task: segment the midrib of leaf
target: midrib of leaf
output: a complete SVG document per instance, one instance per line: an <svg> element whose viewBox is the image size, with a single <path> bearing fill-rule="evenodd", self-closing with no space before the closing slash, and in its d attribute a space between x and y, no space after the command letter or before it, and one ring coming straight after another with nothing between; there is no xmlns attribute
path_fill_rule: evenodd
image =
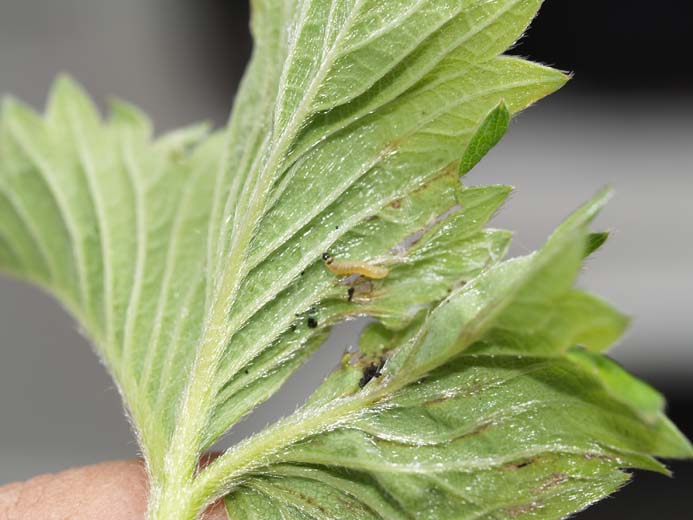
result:
<svg viewBox="0 0 693 520"><path fill-rule="evenodd" d="M306 408L272 425L256 435L237 444L200 472L193 485L191 493L193 503L207 496L217 498L230 492L241 483L244 475L250 474L258 468L272 464L274 456L279 454L287 447L309 437L336 429L370 413L377 413L379 400L384 400L383 406L387 409L390 395L411 382L401 380L352 396L337 399L330 403L316 408ZM441 471L456 469L470 470L489 469L527 458L548 453L582 454L582 451L566 446L556 444L538 449L530 449L503 457L480 457L474 460L453 461L429 466L419 463L415 466L401 466L402 473ZM330 466L343 466L376 471L383 468L390 472L397 472L398 467L390 464L385 468L378 463L359 460L341 459L337 456L331 455L324 460L313 456L307 462L318 462ZM289 460L301 463L301 458L295 455Z"/></svg>
<svg viewBox="0 0 693 520"><path fill-rule="evenodd" d="M226 210L237 204L239 183L244 179L244 171L253 151L252 146L255 137L262 129L262 122L254 124L251 134L253 139L248 140L241 153L241 169L231 179L231 186L229 190L221 189L226 178L225 170L237 166L229 164L229 150L238 140L246 137L238 134L239 128L235 126L232 121L217 179L208 234L208 255L211 267L208 271L207 296L207 316L204 320L203 336L199 343L192 370L193 375L183 394L179 416L186 417L199 417L199 421L180 421L172 437L170 448L175 455L167 458L167 471L171 474L180 475L175 485L182 487L191 478L196 462L196 452L198 444L193 441L201 434L201 429L208 413L209 393L200 382L200 376L213 368L225 343L225 315L228 311L228 303L222 295L228 292L228 287L233 284L233 266L224 265L225 236L229 219L222 218L222 195L227 192ZM236 105L247 100L243 93L252 89L251 74L245 80L246 88L242 87ZM168 352L164 364L164 374L170 374L175 357ZM265 98L271 94L272 79L263 81L263 91ZM156 406L163 404L161 397L171 385L164 383L164 391L160 393ZM217 271L223 272L221 284L215 283L214 277ZM266 29L266 24L254 24L254 28ZM255 118L261 119L260 114L252 114ZM179 427L183 423L191 427L185 428ZM267 67L267 78L272 68ZM180 333L179 328L174 335L178 337ZM261 44L268 36L259 39ZM259 53L260 58L269 53ZM194 453L189 454L192 445ZM202 411L197 410L199 404ZM267 104L266 98L262 103Z"/></svg>
<svg viewBox="0 0 693 520"><path fill-rule="evenodd" d="M279 453L288 446L313 435L336 428L342 424L363 414L366 407L386 395L387 390L382 387L376 391L368 392L345 398L338 399L325 406L300 410L270 426L256 435L237 444L200 472L193 485L191 495L200 498L213 494L212 498L217 498L227 494L234 486L240 484L238 479L256 469L270 463L273 455Z"/></svg>
<svg viewBox="0 0 693 520"><path fill-rule="evenodd" d="M282 0L279 6L266 4L272 0L254 0L252 8L251 26L255 42L255 46L251 60L234 102L224 153L216 183L213 211L210 223L209 257L211 266L210 277L217 276L223 266L230 226L235 224L235 220L231 218L239 202L240 191L251 172L257 171L264 157L271 138L272 109L277 93L278 83L282 65L286 57L288 36L291 24L286 22L292 20L296 0ZM250 132L246 127L248 119L252 120ZM257 141L263 130L266 134L264 139ZM222 208L222 198L226 193L226 201ZM217 293L212 293L207 305L211 305L211 298ZM227 174L231 171L235 172L229 179Z"/></svg>
<svg viewBox="0 0 693 520"><path fill-rule="evenodd" d="M328 47L329 43L332 39L332 35L334 24L335 9L336 9L338 0L330 0L330 4L329 13L326 20L326 29L324 33L322 48L322 54L321 59L325 59L325 52Z"/></svg>
<svg viewBox="0 0 693 520"><path fill-rule="evenodd" d="M210 260L209 287L213 287L213 278L217 273L223 261L230 218L222 217L231 215L238 202L239 190L248 173L251 160L250 172L256 168L256 163L262 156L261 150L265 148L269 138L269 133L259 145L259 150L254 147L269 115L265 113L266 107L271 106L273 96L276 90L276 82L273 72L284 57L280 54L281 38L276 38L277 49L266 50L266 40L274 41L271 24L262 17L258 20L253 20L252 26L254 30L257 48L254 52L247 73L242 82L235 100L226 144L223 148L223 156L217 177L215 193L209 231L208 256ZM248 135L242 135L242 120L250 110L249 117L253 118L252 128ZM230 162L232 150L241 147L240 160L238 168ZM254 82L259 76L261 80L259 102L253 102L254 89ZM228 181L226 173L232 168L236 171L231 177L230 186L227 191L224 183ZM226 201L222 209L222 198L227 193ZM213 293L209 293L207 301L209 306Z"/></svg>
<svg viewBox="0 0 693 520"><path fill-rule="evenodd" d="M362 0L356 0L349 15L336 35L330 51L325 47L328 42L327 34L332 29L326 26L321 53L321 64L310 83L302 100L292 112L285 124L280 119L283 115L286 93L292 90L288 81L290 67L285 67L280 78L276 105L281 108L275 113L274 124L274 129L279 131L279 137L272 147L275 151L268 160L268 166L263 170L272 173L281 154L283 154L290 143L286 142L293 139L297 125L303 122L308 114L308 107L312 104L316 91L328 70L333 57L331 52L339 43L345 30L350 24L358 10ZM313 0L302 0L299 7L300 13L294 28L295 33L293 39L290 41L286 63L291 65L295 61L301 34L307 22L311 7L315 5ZM332 13L334 0L332 0L329 13ZM261 173L258 178L263 178Z"/></svg>
<svg viewBox="0 0 693 520"><path fill-rule="evenodd" d="M302 100L292 113L286 124L282 125L279 119L282 115L282 110L278 111L275 120L275 128L281 128L278 140L272 147L274 152L270 154L267 165L259 176L260 182L253 192L253 196L257 195L259 189L267 189L266 182L262 182L263 177L272 174L281 164L280 160L296 137L311 114L311 109L318 91L331 67L340 56L336 51L359 13L364 0L356 0L343 24L328 50L327 45L330 40L329 35L331 27L327 27L323 43L321 63L309 85L305 95ZM283 107L285 103L284 99L285 93L291 90L287 77L290 68L286 68L283 74L279 87L278 107ZM302 28L306 22L309 10L312 4L312 0L304 0L302 13L297 27ZM294 62L298 40L297 36L291 44L286 63ZM423 0L419 0L402 18L403 19L417 10ZM398 62L388 64L385 73L396 66ZM412 48L416 47L428 34L424 38L412 43ZM330 15L334 7L334 0L330 9ZM391 28L397 27L393 22ZM335 105L340 103L335 99Z"/></svg>
<svg viewBox="0 0 693 520"><path fill-rule="evenodd" d="M203 330L202 339L198 348L189 383L183 396L180 416L192 418L178 423L171 442L171 457L167 459L169 473L180 474L177 484L183 487L191 478L194 473L204 428L209 416L213 392L205 380L204 375L215 371L228 340L236 330L225 324L240 284L246 273L245 253L262 211L272 177L281 164L283 156L300 129L301 123L308 114L310 104L334 57L329 53L312 82L305 97L282 130L279 138L270 151L269 157L257 176L254 187L249 195L246 189L250 184L246 181L240 198L251 202L242 214L236 209L235 216L246 224L234 229L227 259L227 268L222 271L221 281ZM353 17L353 13L335 38L332 50L336 47ZM279 91L284 92L286 87L284 78L280 83ZM306 20L308 1L300 19ZM294 51L295 47L289 51L289 62ZM277 103L281 106L282 96ZM195 452L190 453L192 445Z"/></svg>
<svg viewBox="0 0 693 520"><path fill-rule="evenodd" d="M351 46L340 45L361 11L364 0L356 0L343 24L328 49L326 44L331 41L327 37L330 27L326 32L323 45L321 65L316 72L314 78L310 83L302 100L290 117L285 128L290 132L293 137L295 131L293 127L305 121L310 114L310 107L314 102L319 89L331 67L339 58L360 47L365 46L384 34L397 28L398 24L415 14L426 0L419 0L400 15L392 19L389 24L372 33L368 38L362 38L359 43ZM418 39L412 39L409 46L410 51L415 49L418 45L446 23L451 17L440 16L442 23L433 27L428 33L422 33ZM277 102L278 107L283 108L285 104L284 99L284 93L292 91L286 77L292 69L287 67L283 75L279 90L281 94ZM380 73L372 83L363 86L361 90L354 91L354 96L364 93L381 77L396 67L400 62L393 59ZM304 0L304 10L297 27L302 27L306 24L310 7L315 4L313 0ZM295 52L298 47L299 38L295 38L286 62L291 63L295 57ZM332 107L345 103L345 99L331 99L330 103ZM283 110L278 110L274 125L279 127ZM455 12L460 13L463 7L460 1L460 9ZM327 106L319 109L326 110Z"/></svg>
<svg viewBox="0 0 693 520"><path fill-rule="evenodd" d="M209 310L204 321L202 338L199 342L190 380L183 394L179 416L196 418L178 423L171 441L170 450L173 456L167 458L167 473L178 475L174 486L183 487L190 481L196 465L201 436L210 411L210 404L213 394L204 381L203 375L213 373L229 337L226 319L241 277L240 272L241 263L234 251L247 240L254 226L249 226L240 240L235 218L231 246L231 254L225 255L225 237L228 219L219 226L219 237L217 242L210 241L210 258L218 258L220 282L210 284L211 298L207 307ZM237 206L238 197L238 183L244 180L242 173L235 176L225 206L227 210L232 206ZM212 218L209 231L210 239L215 239L216 218ZM246 147L242 154L244 166L252 150ZM214 213L220 208L220 198L215 196ZM268 90L271 86L271 80L263 83ZM233 166L226 164L228 156L222 164L227 168ZM263 128L257 124L254 129L258 132ZM243 193L249 182L245 179ZM222 171L217 184L224 178ZM237 139L241 137L231 135L230 139ZM213 267L210 272L218 271ZM216 243L217 252L213 251ZM234 142L230 141L226 148ZM239 215L237 207L235 214Z"/></svg>
<svg viewBox="0 0 693 520"><path fill-rule="evenodd" d="M500 387L522 377L527 376L548 366L548 362L535 364L528 369L518 370L508 377L502 377L494 379L491 383L475 387L474 393L480 393L498 387ZM449 398L464 397L472 395L467 388L463 388L451 394L447 389L441 392L429 395L423 402L430 402L444 397ZM408 396L402 397L399 393L394 392L391 397L390 402L392 406L404 407L416 401L410 392ZM401 437L397 437L392 439L397 441Z"/></svg>
<svg viewBox="0 0 693 520"><path fill-rule="evenodd" d="M420 436L406 435L394 435L384 429L379 429L368 425L365 420L362 424L357 421L353 424L360 431L367 434L376 439L414 447L437 446L477 434L481 430L490 425L499 426L506 422L530 413L541 413L543 408L552 409L569 408L573 410L583 408L588 411L594 409L593 405L570 400L571 399L556 399L528 400L505 408L501 411L492 412L474 417L472 422L457 429L448 430L444 433L438 434L427 432ZM531 369L507 379L502 384L508 383L515 379L519 379L538 372L550 367L550 362L539 363ZM622 413L611 411L616 417L625 424L632 426L636 421ZM423 472L428 472L441 466L438 462L434 465L417 464L417 468ZM614 445L601 441L598 445L614 452L623 451ZM455 461L445 468L466 468ZM387 404L383 407L397 407L389 398ZM354 462L342 461L343 466L354 466ZM402 469L411 472L411 465L403 465ZM479 391L486 391L497 385L492 385L484 388ZM378 408L368 413L364 417L378 412ZM366 465L360 469L372 469ZM453 395L445 398L460 397ZM329 464L329 460L324 460L325 464Z"/></svg>
<svg viewBox="0 0 693 520"><path fill-rule="evenodd" d="M279 136L270 147L267 160L261 167L254 183L245 183L241 199L250 201L249 211L242 214L236 211L235 217L247 219L249 223L241 228L240 233L234 233L230 247L229 258L233 259L236 256L243 256L263 210L271 183L275 180L289 148L308 117L317 92L334 62L339 56L335 52L359 11L362 0L356 0L347 18L338 32L330 49L323 48L321 64L311 81L303 99L291 114L285 125L279 119L283 112L278 110L274 123L274 131L279 130ZM306 23L310 8L313 4L312 0L304 0L296 31L297 35L290 44L286 63L293 63L297 51L300 31ZM290 90L286 68L279 82L277 106L283 108L285 93ZM237 281L230 292L233 293L238 287ZM236 266L241 268L241 261L235 261L240 265ZM329 40L325 36L324 45ZM236 281L243 277L235 276ZM331 4L330 13L335 5ZM227 288L226 282L221 287ZM245 269L241 272L245 275Z"/></svg>
<svg viewBox="0 0 693 520"><path fill-rule="evenodd" d="M266 146L270 138L269 133L257 151L250 146L245 144L241 158L241 166L233 179L225 207L224 214L229 215L237 205L239 200L238 192L241 182L245 180L244 191L248 184L246 176L249 161L252 159L250 171L255 171L262 160ZM220 286L216 286L213 294L217 301L211 304L214 309L212 316L212 323L223 322L230 309L233 298L233 294L240 282L240 277L236 275L229 277L229 273L234 273L236 264L232 263L230 267L222 268L222 282ZM270 106L273 94L276 90L276 85L268 71L276 69L278 63L272 63L272 59L267 59L260 73L264 79L261 98L264 106ZM235 224L236 220L227 218L219 228L219 235L217 243L217 252L214 256L219 258L220 266L224 262L226 247L226 237L229 223ZM205 344L212 345L216 343L217 347L210 346L205 348L212 350L209 366L216 366L222 350L231 334L227 332L222 332L218 341ZM260 122L254 125L254 130L248 143L253 144L264 125ZM285 59L279 44L276 56L280 61ZM231 144L238 139L246 138L237 134L230 137ZM272 40L271 30L269 35L265 34L264 38L260 37L260 43L268 38ZM232 249L236 236L237 226L232 234ZM210 226L210 235L214 234L214 218ZM267 24L258 23L253 25L264 29ZM258 55L272 57L272 53L262 52ZM291 2L283 2L283 7L290 6ZM253 78L251 72L248 78ZM235 129L232 122L231 129ZM219 197L215 197L216 204ZM225 325L220 323L219 328ZM223 174L218 177L223 179ZM236 210L236 216L240 213ZM214 273L214 265L211 269ZM225 328L228 332L228 324ZM209 396L214 395L210 391ZM209 245L213 245L212 240ZM283 40L280 36L279 41ZM221 313L218 309L222 309ZM211 390L215 390L214 386Z"/></svg>
<svg viewBox="0 0 693 520"><path fill-rule="evenodd" d="M554 443L537 448L528 449L514 452L506 456L488 457L479 457L472 459L464 459L433 463L424 463L408 464L404 463L384 464L376 461L362 460L355 460L351 458L331 455L312 455L306 458L296 454L290 458L289 462L318 464L328 466L340 466L355 470L364 470L370 472L384 472L398 474L431 474L439 472L452 471L470 472L495 469L513 462L549 454L574 455L584 455L584 450ZM592 455L606 455L608 451L599 446L595 445ZM342 423L348 422L348 417ZM254 468L248 468L249 473ZM337 422L336 427L342 425Z"/></svg>

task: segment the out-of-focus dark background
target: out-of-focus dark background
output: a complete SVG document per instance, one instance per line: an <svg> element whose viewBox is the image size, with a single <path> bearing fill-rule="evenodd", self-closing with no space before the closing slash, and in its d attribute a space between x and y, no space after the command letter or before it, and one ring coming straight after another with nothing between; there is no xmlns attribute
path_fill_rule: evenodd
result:
<svg viewBox="0 0 693 520"><path fill-rule="evenodd" d="M686 51L693 29L693 4L679 0L584 0L580 2L548 1L528 36L512 51L575 73L575 79L561 92L520 116L501 145L468 177L467 183L509 183L518 189L494 225L517 230L515 253L535 249L560 219L604 184L614 185L617 197L597 223L613 231L612 241L590 263L581 281L635 317L631 332L612 354L627 367L668 395L671 417L693 437L693 178L693 69ZM0 0L0 94L12 93L40 108L54 75L65 70L77 78L102 105L113 94L142 106L152 117L161 131L204 118L223 125L251 47L246 0ZM0 280L0 484L43 472L136 454L136 447L123 416L117 392L68 314L38 291L4 278ZM693 465L673 463L676 479L640 473L625 491L579 516L586 519L690 519ZM231 435L231 442L290 410L335 365L343 347L354 341L354 326L341 327L307 369Z"/></svg>

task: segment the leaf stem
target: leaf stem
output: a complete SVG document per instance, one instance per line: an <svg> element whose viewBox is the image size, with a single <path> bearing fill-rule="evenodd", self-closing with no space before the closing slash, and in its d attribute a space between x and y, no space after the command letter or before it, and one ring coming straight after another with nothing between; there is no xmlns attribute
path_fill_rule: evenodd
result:
<svg viewBox="0 0 693 520"><path fill-rule="evenodd" d="M283 453L286 448L309 437L336 429L346 422L355 420L358 415L373 411L373 405L387 396L391 396L407 382L403 380L393 379L371 387L367 387L355 394L335 399L321 406L306 406L231 448L200 472L195 479L191 492L191 497L193 501L209 503L232 492L242 481L243 476L273 462L273 457Z"/></svg>
<svg viewBox="0 0 693 520"><path fill-rule="evenodd" d="M178 476L167 474L165 481L152 483L147 520L195 520L209 504L232 491L248 473L272 462L272 457L298 441L334 428L367 409L367 405L380 399L384 393L385 388L379 388L370 393L365 392L335 400L321 407L308 407L300 410L231 448L195 476L178 472ZM186 460L173 468L181 468L189 462Z"/></svg>
<svg viewBox="0 0 693 520"><path fill-rule="evenodd" d="M213 500L227 494L238 484L241 477L251 471L270 463L272 456L282 451L288 446L308 437L332 429L349 420L356 414L364 410L364 400L358 396L339 400L319 409L307 408L279 421L270 427L231 448L201 472L195 480L191 493L193 498Z"/></svg>
<svg viewBox="0 0 693 520"><path fill-rule="evenodd" d="M166 457L162 476L165 482L162 501L174 500L183 495L193 481L206 426L213 406L215 386L211 384L227 344L236 330L227 322L241 283L247 272L245 252L261 215L277 170L282 167L285 154L308 114L317 89L335 55L330 52L323 60L304 97L270 148L266 161L260 166L258 174L250 177L243 187L240 200L247 200L249 205L242 210L244 225L238 225L236 218L227 257L228 262L222 270L221 282L214 291L212 303L189 381L183 396L177 422ZM204 502L208 495L219 496L224 493L223 485L259 462L258 454L273 452L305 436L320 416L307 418L297 413L244 443L240 443L201 473L195 484L196 493L190 499L193 503ZM336 38L338 42L346 30L343 26ZM153 519L165 519L155 510ZM284 437L275 437L276 430L283 431ZM235 217L239 216L238 206Z"/></svg>

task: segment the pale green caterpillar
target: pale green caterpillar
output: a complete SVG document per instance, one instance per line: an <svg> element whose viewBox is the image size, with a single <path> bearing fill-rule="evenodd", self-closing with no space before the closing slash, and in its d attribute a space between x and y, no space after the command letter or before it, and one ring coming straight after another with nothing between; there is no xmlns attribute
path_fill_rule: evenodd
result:
<svg viewBox="0 0 693 520"><path fill-rule="evenodd" d="M337 261L328 253L324 253L322 256L326 266L331 272L337 275L360 275L372 279L383 279L389 274L389 270L385 267L369 264L365 262L353 261Z"/></svg>

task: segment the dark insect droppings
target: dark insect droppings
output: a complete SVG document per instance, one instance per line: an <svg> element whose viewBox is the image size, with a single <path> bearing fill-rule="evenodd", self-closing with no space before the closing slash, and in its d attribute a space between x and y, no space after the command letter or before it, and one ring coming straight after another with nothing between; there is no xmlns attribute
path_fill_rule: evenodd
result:
<svg viewBox="0 0 693 520"><path fill-rule="evenodd" d="M367 384L374 378L380 377L382 369L385 363L385 359L381 358L379 362L372 363L366 367L363 372L363 375L359 382L359 387L362 388Z"/></svg>
<svg viewBox="0 0 693 520"><path fill-rule="evenodd" d="M312 329L317 328L318 324L317 320L313 317L309 317L307 320L307 326Z"/></svg>

